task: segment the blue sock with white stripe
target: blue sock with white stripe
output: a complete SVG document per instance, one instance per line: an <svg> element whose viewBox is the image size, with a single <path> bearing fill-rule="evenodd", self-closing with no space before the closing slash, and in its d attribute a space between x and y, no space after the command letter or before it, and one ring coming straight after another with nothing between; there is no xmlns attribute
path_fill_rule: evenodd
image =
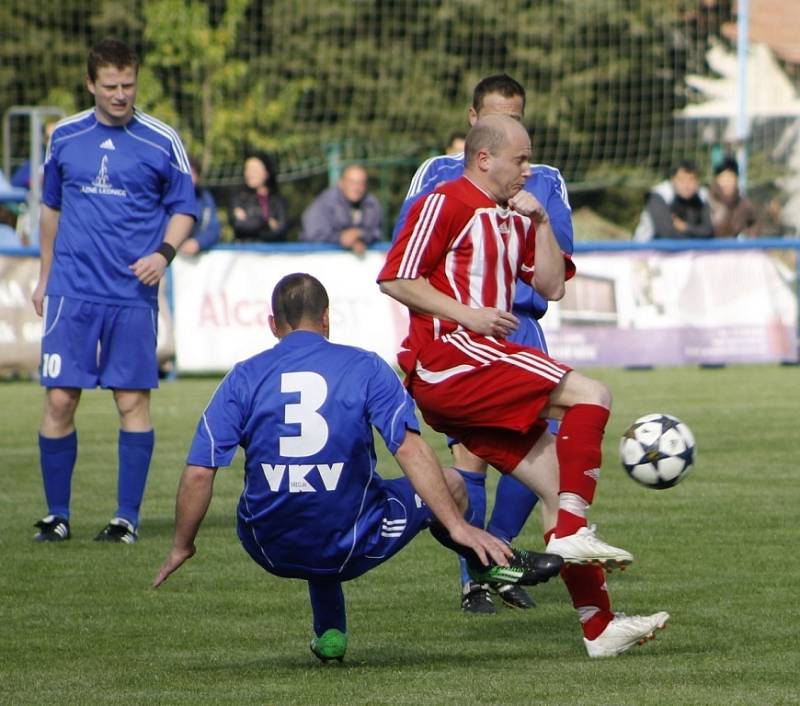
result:
<svg viewBox="0 0 800 706"><path fill-rule="evenodd" d="M128 521L137 528L139 523L139 513L144 493L155 441L154 430L143 432L131 432L120 430L118 444L119 469L118 474L118 508L115 515Z"/></svg>
<svg viewBox="0 0 800 706"><path fill-rule="evenodd" d="M486 473L472 472L456 469L464 480L469 500L469 505L464 516L470 524L481 529L484 527L486 511L486 491L485 487ZM470 580L465 559L459 556L459 562L462 586Z"/></svg>
<svg viewBox="0 0 800 706"><path fill-rule="evenodd" d="M71 480L77 457L77 433L74 431L68 435L60 438L50 438L39 435L40 463L46 500L48 508L48 514L69 519L70 513Z"/></svg>
<svg viewBox="0 0 800 706"><path fill-rule="evenodd" d="M336 629L345 634L347 629L345 601L341 583L332 581L308 581L309 595L312 609L314 634L318 637L322 636L324 632L330 629Z"/></svg>

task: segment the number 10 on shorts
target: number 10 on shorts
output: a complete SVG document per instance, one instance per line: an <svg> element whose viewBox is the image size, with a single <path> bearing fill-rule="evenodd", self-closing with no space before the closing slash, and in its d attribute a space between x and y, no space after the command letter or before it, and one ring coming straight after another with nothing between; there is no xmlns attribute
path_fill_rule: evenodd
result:
<svg viewBox="0 0 800 706"><path fill-rule="evenodd" d="M56 378L59 376L61 369L61 359L60 354L54 353L50 354L44 353L42 357L42 365L41 376L44 378Z"/></svg>

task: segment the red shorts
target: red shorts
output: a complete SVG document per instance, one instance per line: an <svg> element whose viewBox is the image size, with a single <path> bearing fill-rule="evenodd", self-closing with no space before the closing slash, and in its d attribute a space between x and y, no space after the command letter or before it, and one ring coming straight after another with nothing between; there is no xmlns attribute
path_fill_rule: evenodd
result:
<svg viewBox="0 0 800 706"><path fill-rule="evenodd" d="M547 423L540 415L549 403L549 395L571 369L538 350L503 340L488 338L464 331L459 331L430 342L416 353L416 364L408 380L409 389L426 421L431 427L456 439L503 473L511 473L547 428Z"/></svg>

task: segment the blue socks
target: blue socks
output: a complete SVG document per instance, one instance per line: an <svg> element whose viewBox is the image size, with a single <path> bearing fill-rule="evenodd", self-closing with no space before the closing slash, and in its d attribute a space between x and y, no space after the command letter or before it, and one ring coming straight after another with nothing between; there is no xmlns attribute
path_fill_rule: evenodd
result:
<svg viewBox="0 0 800 706"><path fill-rule="evenodd" d="M121 429L119 433L118 450L119 465L118 478L118 508L115 516L125 519L137 527L139 523L139 512L143 497L155 440L155 435L153 430L145 432L128 432Z"/></svg>
<svg viewBox="0 0 800 706"><path fill-rule="evenodd" d="M119 464L118 487L118 507L116 516L121 517L138 526L140 509L154 446L155 435L153 430L146 432L128 432L120 430L119 435L118 450ZM77 456L77 432L59 438L50 438L39 435L40 460L45 496L49 514L69 519L70 511L71 481Z"/></svg>
<svg viewBox="0 0 800 706"><path fill-rule="evenodd" d="M326 631L330 629L336 629L346 634L346 613L344 596L341 583L334 581L308 581L309 595L312 609L314 634L319 638Z"/></svg>
<svg viewBox="0 0 800 706"><path fill-rule="evenodd" d="M490 534L508 543L519 535L527 519L538 501L538 496L526 486L515 478L509 475L503 475L499 480L496 492L495 503L487 530Z"/></svg>
<svg viewBox="0 0 800 706"><path fill-rule="evenodd" d="M486 515L486 491L485 487L486 473L472 472L456 469L465 482L469 503L465 517L471 525L483 529ZM462 586L470 579L467 569L467 564L465 558L459 557L459 562Z"/></svg>
<svg viewBox="0 0 800 706"><path fill-rule="evenodd" d="M77 456L77 434L74 430L71 434L60 438L50 438L39 435L40 462L45 496L49 514L68 519L70 515L71 480Z"/></svg>
<svg viewBox="0 0 800 706"><path fill-rule="evenodd" d="M487 531L491 534L508 543L518 536L538 500L538 496L519 481L511 476L503 475L498 483L494 507ZM469 506L465 517L473 526L484 528L487 502L485 484L486 475L482 473L457 470L464 479L469 499ZM459 558L462 585L470 580L465 559Z"/></svg>

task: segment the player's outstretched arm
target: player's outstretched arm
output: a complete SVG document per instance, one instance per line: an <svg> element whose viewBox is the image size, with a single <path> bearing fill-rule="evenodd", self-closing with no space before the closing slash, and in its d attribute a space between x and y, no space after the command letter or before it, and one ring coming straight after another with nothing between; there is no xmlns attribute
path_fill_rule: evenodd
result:
<svg viewBox="0 0 800 706"><path fill-rule="evenodd" d="M153 582L154 589L160 585L187 560L193 556L196 550L194 543L199 527L208 509L212 496L216 468L187 465L181 477L176 500L175 532L172 546Z"/></svg>
<svg viewBox="0 0 800 706"><path fill-rule="evenodd" d="M494 564L508 567L508 559L512 554L506 544L489 534L467 523L459 509L447 485L439 462L430 446L416 433L408 431L403 442L395 454L397 461L420 497L450 534L452 540L473 550L485 565Z"/></svg>

